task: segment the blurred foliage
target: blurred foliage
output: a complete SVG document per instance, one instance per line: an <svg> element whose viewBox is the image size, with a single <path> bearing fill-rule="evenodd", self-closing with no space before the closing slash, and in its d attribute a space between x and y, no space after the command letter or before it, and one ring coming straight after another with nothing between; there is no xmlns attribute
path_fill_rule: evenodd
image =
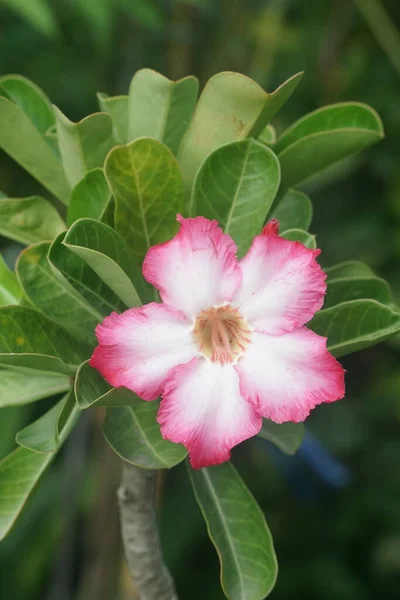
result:
<svg viewBox="0 0 400 600"><path fill-rule="evenodd" d="M357 99L372 105L384 119L385 141L327 171L303 186L315 202L313 226L326 265L349 259L362 260L387 279L400 297L400 173L398 168L400 124L398 104L399 78L390 49L396 48L400 26L400 4L392 0L307 0L60 0L0 0L0 74L19 73L36 82L72 121L96 110L95 93L124 94L134 71L148 66L177 79L193 72L203 82L216 71L233 70L248 74L270 91L295 71L306 71L294 99L288 103L273 124L279 132L305 113L327 103ZM234 451L234 461L268 517L280 560L280 575L271 599L364 600L397 598L400 581L400 400L400 344L397 340L346 359L348 390L346 400L328 407L322 406L310 416L306 427L313 435L294 457L286 457L263 440L251 440ZM14 600L127 599L135 597L121 563L114 494L119 469L97 433L101 415L92 422L82 421L8 539L0 546L0 597ZM182 598L221 600L217 563L182 465L160 481L161 531L166 554ZM47 406L47 400L30 407L3 409L0 424L0 455L5 455L13 446L13 433L41 414ZM0 157L1 190L15 198L35 194L38 186L4 154ZM2 250L11 265L20 247L2 240ZM373 22L364 7L376 7Z"/></svg>

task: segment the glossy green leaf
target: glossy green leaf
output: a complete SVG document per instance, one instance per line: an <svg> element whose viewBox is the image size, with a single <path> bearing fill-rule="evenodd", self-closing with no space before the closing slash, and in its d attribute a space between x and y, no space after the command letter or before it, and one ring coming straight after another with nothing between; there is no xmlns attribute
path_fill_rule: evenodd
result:
<svg viewBox="0 0 400 600"><path fill-rule="evenodd" d="M179 444L175 444L164 439L161 434L159 425L156 420L158 401L148 402L137 399L137 403L133 406L107 409L106 417L103 428L104 435L113 450L124 460L142 468L157 469L170 468L182 461L187 453L185 448Z"/></svg>
<svg viewBox="0 0 400 600"><path fill-rule="evenodd" d="M58 449L59 443L59 438L57 430L57 425L60 414L66 402L66 398L63 398L37 420L31 423L23 429L18 432L16 436L16 441L19 445L36 452L54 452Z"/></svg>
<svg viewBox="0 0 400 600"><path fill-rule="evenodd" d="M302 229L306 231L309 229L312 220L313 212L311 200L306 194L299 190L293 189L289 189L277 207L273 212L271 217L278 219L281 231L286 231L290 229Z"/></svg>
<svg viewBox="0 0 400 600"><path fill-rule="evenodd" d="M212 77L207 83L201 95L195 111L193 119L181 143L178 157L184 177L186 189L190 190L195 174L206 157L212 152L223 145L249 137L257 137L294 91L302 75L301 73L293 76L272 93L265 92L256 82L241 74L229 72L223 72Z"/></svg>
<svg viewBox="0 0 400 600"><path fill-rule="evenodd" d="M110 114L113 124L113 135L117 142L124 144L129 141L128 128L128 103L129 97L125 95L110 97L100 92L97 96L101 111Z"/></svg>
<svg viewBox="0 0 400 600"><path fill-rule="evenodd" d="M64 174L61 162L44 137L38 130L21 108L7 98L0 97L0 147L8 154L47 189L63 202L66 203L69 195L69 186Z"/></svg>
<svg viewBox="0 0 400 600"><path fill-rule="evenodd" d="M158 141L148 138L141 138L127 145L115 148L110 152L105 165L105 173L116 201L115 216L115 227L141 265L144 257L149 247L165 241L174 235L177 229L176 214L183 211L183 188L182 177L176 160L169 149Z"/></svg>
<svg viewBox="0 0 400 600"><path fill-rule="evenodd" d="M65 392L71 387L71 379L66 375L36 371L32 369L27 369L22 367L0 366L0 408L11 406L18 406L28 404L53 395Z"/></svg>
<svg viewBox="0 0 400 600"><path fill-rule="evenodd" d="M0 234L8 238L23 244L30 244L46 240L51 240L66 228L65 224L54 207L48 201L40 197L35 196L26 198L4 198L0 199Z"/></svg>
<svg viewBox="0 0 400 600"><path fill-rule="evenodd" d="M97 370L91 367L86 360L78 369L75 380L75 393L78 405L82 409L86 409L92 406L111 407L115 407L128 406L136 404L138 400L137 396L131 391L124 387L116 388L112 388L104 379Z"/></svg>
<svg viewBox="0 0 400 600"><path fill-rule="evenodd" d="M27 247L20 255L16 268L20 283L26 295L35 306L39 310L53 321L66 329L77 338L88 343L95 343L94 329L102 319L102 314L88 303L84 299L67 280L59 275L55 276L55 271L51 266L48 259L48 254L50 247L49 241Z"/></svg>
<svg viewBox="0 0 400 600"><path fill-rule="evenodd" d="M103 167L106 156L115 143L113 136L113 121L108 113L97 113L90 115L77 123L71 122L58 108L54 106L59 147L66 178L72 188L85 176L87 172L97 167Z"/></svg>
<svg viewBox="0 0 400 600"><path fill-rule="evenodd" d="M164 143L176 154L183 136L188 127L193 115L198 95L198 80L192 75L176 81L172 81L157 72L150 69L141 69L135 75L132 80L129 92L129 141L145 136L154 138Z"/></svg>
<svg viewBox="0 0 400 600"><path fill-rule="evenodd" d="M390 289L387 283L382 279L375 277L359 277L355 278L349 278L337 279L328 282L328 288L324 303L324 309L331 307L344 302L361 299L373 299L385 304L390 304L392 300Z"/></svg>
<svg viewBox="0 0 400 600"><path fill-rule="evenodd" d="M279 163L274 153L264 145L252 139L232 143L219 148L207 157L197 174L194 184L191 202L190 213L193 217L197 214L212 219L217 219L225 232L231 235L237 244L239 255L243 255L248 249L254 236L260 233L266 217L274 199L280 183L280 170Z"/></svg>
<svg viewBox="0 0 400 600"><path fill-rule="evenodd" d="M283 232L279 235L287 240L298 241L305 245L308 248L312 249L316 249L317 245L315 235L309 233L309 232L299 229L290 229Z"/></svg>
<svg viewBox="0 0 400 600"><path fill-rule="evenodd" d="M285 453L291 455L295 454L301 445L304 438L304 427L303 423L295 423L289 422L281 424L278 424L268 419L263 419L263 424L258 436L271 442Z"/></svg>
<svg viewBox="0 0 400 600"><path fill-rule="evenodd" d="M327 281L332 281L336 279L350 278L357 277L364 277L373 276L373 273L369 266L359 261L345 261L331 267L325 268L325 270L328 276Z"/></svg>
<svg viewBox="0 0 400 600"><path fill-rule="evenodd" d="M274 127L270 124L268 124L262 131L260 135L258 136L258 140L264 144L268 145L272 145L276 143L276 132Z"/></svg>
<svg viewBox="0 0 400 600"><path fill-rule="evenodd" d="M2 492L0 495L0 540L2 540L9 532L19 515L41 476L50 464L55 454L35 452L22 447L19 447L6 457L0 463L0 488ZM59 433L59 442L63 443L68 436L76 421L79 412L76 406L70 413L64 424L63 428Z"/></svg>
<svg viewBox="0 0 400 600"><path fill-rule="evenodd" d="M282 181L287 186L293 186L332 164L379 141L383 136L383 129L381 121L376 112L367 105L349 102L324 107L305 116L292 125L279 139L274 148L280 160L282 171Z"/></svg>
<svg viewBox="0 0 400 600"><path fill-rule="evenodd" d="M342 356L372 346L393 336L400 332L400 313L391 308L371 299L361 299L343 303L320 311L307 326L318 334L328 337L328 349L336 356Z"/></svg>
<svg viewBox="0 0 400 600"><path fill-rule="evenodd" d="M143 277L130 258L129 251L121 237L110 227L98 221L90 219L80 219L69 230L64 239L63 244L83 259L101 279L118 297L128 307L141 306L141 301L131 280L138 280Z"/></svg>
<svg viewBox="0 0 400 600"><path fill-rule="evenodd" d="M48 256L55 276L60 279L63 286L66 280L91 309L91 313L96 321L102 320L105 316L109 315L112 311L121 312L126 308L124 304L116 295L102 280L88 264L77 254L63 244L65 237L65 232L54 240L49 250ZM93 324L92 322L86 324L87 329L91 329Z"/></svg>
<svg viewBox="0 0 400 600"><path fill-rule="evenodd" d="M72 191L69 204L67 222L70 227L77 219L88 217L98 220L102 220L111 198L111 194L102 168L97 168L88 172L76 185Z"/></svg>
<svg viewBox="0 0 400 600"><path fill-rule="evenodd" d="M74 373L83 360L90 356L90 347L72 338L67 332L38 312L28 307L15 306L0 307L0 364L20 366L59 373Z"/></svg>
<svg viewBox="0 0 400 600"><path fill-rule="evenodd" d="M271 535L261 510L241 478L229 461L218 466L196 470L188 468L195 495L207 524L209 535L218 553L221 565L221 581L226 597L232 600L264 600L274 586L277 574L277 564Z"/></svg>
<svg viewBox="0 0 400 600"><path fill-rule="evenodd" d="M20 75L6 75L0 78L0 89L6 93L8 98L21 108L37 129L43 135L54 125L55 121L54 115L50 101L40 88L28 79Z"/></svg>
<svg viewBox="0 0 400 600"><path fill-rule="evenodd" d="M54 37L57 32L57 26L50 4L40 0L1 0L1 3L6 5L12 10L19 14L22 18L27 20L33 27L42 33L50 37Z"/></svg>
<svg viewBox="0 0 400 600"><path fill-rule="evenodd" d="M3 258L0 253L0 306L14 304L18 304L20 301L22 295L22 291L16 277L15 273L9 269L5 262Z"/></svg>

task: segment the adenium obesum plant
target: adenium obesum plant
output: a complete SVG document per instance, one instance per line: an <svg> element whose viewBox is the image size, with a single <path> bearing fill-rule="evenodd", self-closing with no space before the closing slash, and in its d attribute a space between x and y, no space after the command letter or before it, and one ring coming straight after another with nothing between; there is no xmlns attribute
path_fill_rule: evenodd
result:
<svg viewBox="0 0 400 600"><path fill-rule="evenodd" d="M271 221L254 240L246 256L238 262L235 242L219 228L217 222L200 217L185 219L178 215L181 231L170 241L151 248L144 259L143 272L145 279L159 290L163 303L152 303L108 316L96 330L99 343L90 361L111 385L130 389L149 402L163 395L157 418L164 438L185 445L189 452L192 468L199 468L219 464L229 459L232 447L260 432L263 416L277 423L303 421L317 404L338 400L344 397L344 370L326 348L326 339L303 327L323 305L326 275L315 260L321 251L306 248L302 243L279 238L277 220Z"/></svg>
<svg viewBox="0 0 400 600"><path fill-rule="evenodd" d="M344 372L337 358L387 339L400 331L400 313L392 301L388 285L357 259L327 268L309 229L312 218L312 202L298 186L320 171L382 139L383 130L379 115L366 105L351 101L322 108L304 116L277 136L271 121L296 89L301 73L290 78L270 94L246 76L229 72L212 77L198 98L198 81L192 76L174 82L146 68L135 74L127 95L98 95L100 111L74 124L31 81L15 75L0 77L0 146L44 187L42 195L16 199L9 191L0 193L0 235L25 246L13 271L0 259L0 407L30 404L47 397L55 400L48 411L16 433L17 448L0 462L0 538L8 534L35 486L86 410L105 409L104 438L124 463L119 498L122 536L128 565L140 600L177 599L175 587L162 559L153 507L157 470L171 468L189 457L187 473L221 563L221 584L227 599L263 600L275 586L277 567L271 535L260 508L230 460L231 448L256 435L292 455L302 443L304 419L316 405L344 397ZM254 445L254 452L268 451L268 446Z"/></svg>

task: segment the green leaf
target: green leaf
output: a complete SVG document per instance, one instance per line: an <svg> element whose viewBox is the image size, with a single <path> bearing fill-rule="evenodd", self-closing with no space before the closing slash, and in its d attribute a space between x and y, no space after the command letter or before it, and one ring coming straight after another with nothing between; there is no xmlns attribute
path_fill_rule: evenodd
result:
<svg viewBox="0 0 400 600"><path fill-rule="evenodd" d="M55 270L51 266L48 259L50 242L43 242L26 248L20 255L16 267L17 273L22 287L29 300L44 314L53 321L66 329L77 338L91 344L95 343L94 329L102 319L102 315L88 303L83 298L67 280L59 275L55 276Z"/></svg>
<svg viewBox="0 0 400 600"><path fill-rule="evenodd" d="M299 190L293 189L289 189L277 207L272 213L272 217L279 220L280 228L281 231L286 231L289 229L302 229L306 231L308 230L311 224L313 213L312 204L310 199L306 194Z"/></svg>
<svg viewBox="0 0 400 600"><path fill-rule="evenodd" d="M239 255L243 255L249 248L252 240L261 230L266 217L274 199L280 183L280 169L278 160L272 151L264 145L252 139L226 144L215 151L207 157L198 172L194 183L191 204L190 214L194 216L198 214L211 219L217 219L226 233L230 234L237 244Z"/></svg>
<svg viewBox="0 0 400 600"><path fill-rule="evenodd" d="M113 122L113 134L116 141L123 144L127 143L129 141L128 130L128 103L129 97L125 95L110 97L100 92L97 96L101 111L110 114Z"/></svg>
<svg viewBox="0 0 400 600"><path fill-rule="evenodd" d="M372 346L397 334L400 330L400 313L374 300L368 299L361 299L343 303L320 311L307 326L318 334L328 337L328 349L337 357L342 356Z"/></svg>
<svg viewBox="0 0 400 600"><path fill-rule="evenodd" d="M0 147L46 188L60 200L66 204L69 194L69 186L64 174L62 164L44 137L38 130L21 108L6 98L0 96Z"/></svg>
<svg viewBox="0 0 400 600"><path fill-rule="evenodd" d="M69 226L73 224L78 219L86 217L98 220L102 220L108 205L111 199L111 194L102 168L97 168L88 172L76 185L72 191L69 204L67 221Z"/></svg>
<svg viewBox="0 0 400 600"><path fill-rule="evenodd" d="M369 266L359 261L345 261L333 266L325 269L328 276L327 281L329 282L338 279L358 277L364 277L373 276L373 273Z"/></svg>
<svg viewBox="0 0 400 600"><path fill-rule="evenodd" d="M164 439L161 434L159 425L156 420L158 401L148 402L137 399L137 403L133 406L107 409L103 430L106 439L113 450L124 460L142 468L153 469L170 468L182 461L187 454L186 449L179 444L175 444Z"/></svg>
<svg viewBox="0 0 400 600"><path fill-rule="evenodd" d="M276 143L276 132L274 127L270 124L268 124L262 131L260 135L258 136L258 140L264 144L268 145L272 145Z"/></svg>
<svg viewBox="0 0 400 600"><path fill-rule="evenodd" d="M165 241L174 235L177 229L176 216L183 208L183 183L177 162L169 149L158 141L148 138L141 138L127 145L115 148L110 152L105 165L105 173L115 198L115 228L124 240L140 265L149 247Z"/></svg>
<svg viewBox="0 0 400 600"><path fill-rule="evenodd" d="M1 2L17 13L23 18L25 19L36 29L49 37L54 37L58 30L56 22L50 5L42 0L1 0Z"/></svg>
<svg viewBox="0 0 400 600"><path fill-rule="evenodd" d="M3 258L0 253L0 306L4 305L17 304L21 301L22 292L16 277L15 273L9 269L5 262Z"/></svg>
<svg viewBox="0 0 400 600"><path fill-rule="evenodd" d="M141 305L141 301L131 280L139 280L142 276L130 258L129 251L121 237L109 226L91 219L79 219L70 229L67 233L63 243L68 248L82 258L127 307L136 307Z"/></svg>
<svg viewBox="0 0 400 600"><path fill-rule="evenodd" d="M258 436L271 442L286 454L294 455L302 444L304 437L304 427L303 423L295 423L289 422L281 424L278 424L268 419L263 419L263 424Z"/></svg>
<svg viewBox="0 0 400 600"><path fill-rule="evenodd" d="M28 79L19 75L6 75L0 78L0 89L6 93L8 98L21 108L37 129L43 135L54 125L55 121L54 115L50 101L40 88Z"/></svg>
<svg viewBox="0 0 400 600"><path fill-rule="evenodd" d="M8 306L0 308L0 364L20 366L59 373L73 374L78 366L90 355L90 347L72 338L67 332L38 312L28 307L16 306Z"/></svg>
<svg viewBox="0 0 400 600"><path fill-rule="evenodd" d="M50 464L55 454L34 452L26 448L20 447L15 450L0 462L0 488L2 492L0 495L0 540L4 539L9 532L19 515L41 476L46 469ZM76 406L70 413L64 424L62 429L59 433L59 440L62 445L76 422L78 411Z"/></svg>
<svg viewBox="0 0 400 600"><path fill-rule="evenodd" d="M65 392L71 387L71 381L69 377L65 375L38 371L21 367L6 367L0 366L0 408L11 406L18 406L28 404L53 395Z"/></svg>
<svg viewBox="0 0 400 600"><path fill-rule="evenodd" d="M298 241L305 245L308 248L312 249L316 249L317 245L315 235L309 233L300 229L291 229L281 233L280 236L288 240Z"/></svg>
<svg viewBox="0 0 400 600"><path fill-rule="evenodd" d="M121 312L125 310L125 305L82 258L63 244L65 232L55 239L50 247L48 256L55 276L60 279L64 286L66 280L83 300L90 310L96 321L102 320L105 316L109 315L112 311ZM89 330L92 324L87 323L87 327Z"/></svg>
<svg viewBox="0 0 400 600"><path fill-rule="evenodd" d="M106 113L97 113L90 115L77 123L71 122L58 108L54 107L57 129L59 148L66 177L71 187L75 186L84 176L87 172L97 167L103 167L105 158L110 150L115 144L113 137L113 124L110 115Z"/></svg>
<svg viewBox="0 0 400 600"><path fill-rule="evenodd" d="M198 80L192 75L176 81L172 81L160 74L150 69L141 69L135 75L132 80L129 92L129 141L145 136L154 138L164 143L176 154L183 136L188 127L193 115L198 95Z"/></svg>
<svg viewBox="0 0 400 600"><path fill-rule="evenodd" d="M23 429L18 432L16 436L16 441L19 445L36 452L53 453L58 449L59 443L59 439L57 429L57 425L60 414L65 404L67 398L63 398L37 420L31 423Z"/></svg>
<svg viewBox="0 0 400 600"><path fill-rule="evenodd" d="M349 278L337 279L328 282L328 288L324 303L324 309L349 301L361 299L373 299L384 304L391 304L392 300L390 288L385 280L375 277L359 277L355 278Z"/></svg>
<svg viewBox="0 0 400 600"><path fill-rule="evenodd" d="M89 365L89 361L85 361L78 369L75 380L75 393L78 405L82 409L86 409L92 406L113 407L129 406L137 403L138 399L136 395L131 391L123 387L117 388L112 388L104 379L97 370L93 368Z"/></svg>
<svg viewBox="0 0 400 600"><path fill-rule="evenodd" d="M218 553L221 565L221 581L225 596L231 600L264 600L274 586L277 574L277 564L273 546L272 538L260 508L241 478L229 461L218 466L196 470L188 468L195 495L207 524L209 535Z"/></svg>
<svg viewBox="0 0 400 600"><path fill-rule="evenodd" d="M249 137L257 137L280 109L293 92L300 80L302 73L295 75L282 84L277 90L270 94L264 91L256 82L241 74L229 72L223 72L212 77L205 86L198 103L191 123L182 141L179 151L178 158L184 177L186 189L189 191L196 173L205 158L212 152L223 145Z"/></svg>
<svg viewBox="0 0 400 600"><path fill-rule="evenodd" d="M65 224L54 207L46 199L36 196L25 198L0 198L0 234L8 238L23 244L29 244L46 240L51 240L66 228Z"/></svg>
<svg viewBox="0 0 400 600"><path fill-rule="evenodd" d="M346 157L367 147L383 138L383 129L381 121L376 112L368 106L360 103L351 102L324 107L305 116L292 125L279 139L274 149L280 160L282 171L282 182L287 186L293 186L332 164Z"/></svg>

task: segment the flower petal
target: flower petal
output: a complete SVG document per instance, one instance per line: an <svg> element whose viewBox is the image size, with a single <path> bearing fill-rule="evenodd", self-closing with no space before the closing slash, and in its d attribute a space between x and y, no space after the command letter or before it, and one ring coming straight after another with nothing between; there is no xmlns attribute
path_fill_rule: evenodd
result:
<svg viewBox="0 0 400 600"><path fill-rule="evenodd" d="M192 325L183 314L156 303L151 303L142 307L130 309L119 315L114 312L95 328L99 344L90 360L90 365L98 370L109 383L117 388L123 386L133 391L146 400L154 400L162 391L169 370L176 365L190 361L197 352L191 331Z"/></svg>
<svg viewBox="0 0 400 600"><path fill-rule="evenodd" d="M262 420L250 403L243 399L240 393L238 376L232 365L222 365L210 362L200 358L195 358L190 363L176 367L169 374L157 418L161 426L161 432L165 438L177 443L182 443L188 448L192 468L198 468L219 464L229 459L231 448L244 440L256 435L260 431Z"/></svg>
<svg viewBox="0 0 400 600"><path fill-rule="evenodd" d="M301 327L280 336L274 336L253 332L252 343L248 346L246 353L235 367L239 375L242 395L254 404L256 411L277 423L289 421L299 422L304 421L314 407L323 402L331 402L343 398L345 392L343 368L326 349L326 338L319 336L305 327Z"/></svg>
<svg viewBox="0 0 400 600"><path fill-rule="evenodd" d="M315 260L321 251L308 249L301 243L286 240L276 235L270 234L257 236L247 254L239 263L242 273L242 283L234 296L233 300L254 329L272 334L284 333L309 321L322 306L326 289L326 275Z"/></svg>
<svg viewBox="0 0 400 600"><path fill-rule="evenodd" d="M171 308L182 310L187 316L194 317L202 310L211 306L220 304L231 299L241 280L241 275L236 256L236 247L230 236L223 233L216 221L210 221L202 217L185 219L178 215L178 220L181 224L180 231L172 240L149 249L143 264L143 274L146 279L159 290L162 300Z"/></svg>

